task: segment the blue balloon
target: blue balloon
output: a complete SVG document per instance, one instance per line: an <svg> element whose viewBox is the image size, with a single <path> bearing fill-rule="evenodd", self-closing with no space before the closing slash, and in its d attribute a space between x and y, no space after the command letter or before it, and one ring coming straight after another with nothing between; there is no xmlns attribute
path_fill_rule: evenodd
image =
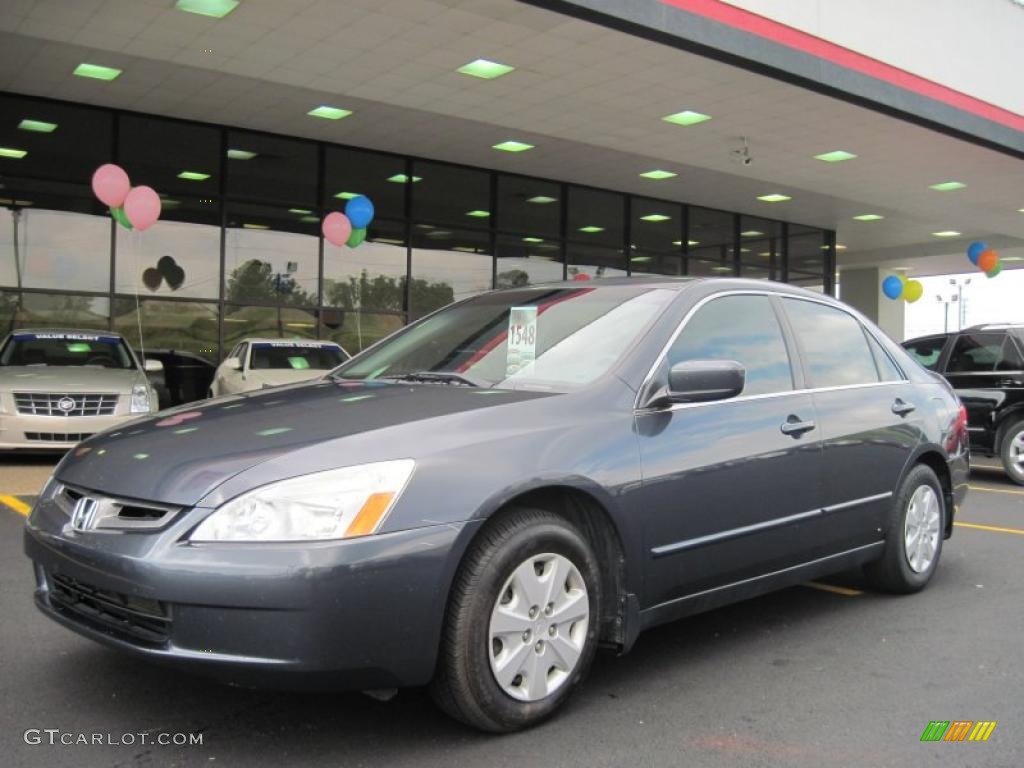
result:
<svg viewBox="0 0 1024 768"><path fill-rule="evenodd" d="M882 290L886 297L894 300L899 298L903 291L903 282L896 276L892 275L885 278L882 283Z"/></svg>
<svg viewBox="0 0 1024 768"><path fill-rule="evenodd" d="M974 241L968 246L967 255L972 264L978 265L978 259L981 253L989 248L987 244L981 241Z"/></svg>
<svg viewBox="0 0 1024 768"><path fill-rule="evenodd" d="M353 229L362 229L368 226L374 216L374 207L371 201L365 196L360 195L349 200L345 207L345 214L352 224Z"/></svg>

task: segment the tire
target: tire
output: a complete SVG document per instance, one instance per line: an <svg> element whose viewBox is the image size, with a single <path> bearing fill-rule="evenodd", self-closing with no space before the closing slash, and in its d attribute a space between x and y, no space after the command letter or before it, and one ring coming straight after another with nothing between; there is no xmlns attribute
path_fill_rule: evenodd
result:
<svg viewBox="0 0 1024 768"><path fill-rule="evenodd" d="M573 525L549 511L513 508L488 524L462 562L449 598L436 675L430 686L433 698L447 714L475 728L494 733L510 732L532 726L551 716L561 706L584 677L594 657L600 623L601 587L599 567L591 546ZM558 583L564 585L561 595L553 591ZM504 683L497 678L500 669Z"/></svg>
<svg viewBox="0 0 1024 768"><path fill-rule="evenodd" d="M885 546L882 558L864 567L865 577L873 587L882 591L900 594L914 593L924 588L933 576L941 555L945 523L947 516L942 488L933 470L926 465L918 464L910 470L894 497L885 538Z"/></svg>
<svg viewBox="0 0 1024 768"><path fill-rule="evenodd" d="M1000 443L999 452L1004 468L1008 477L1017 484L1024 485L1024 420L1020 420L1008 426L1003 432Z"/></svg>

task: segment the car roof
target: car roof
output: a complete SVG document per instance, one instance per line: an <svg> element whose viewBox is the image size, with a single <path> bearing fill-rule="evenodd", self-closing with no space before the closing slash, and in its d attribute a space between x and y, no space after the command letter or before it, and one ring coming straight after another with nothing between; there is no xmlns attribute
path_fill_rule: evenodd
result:
<svg viewBox="0 0 1024 768"><path fill-rule="evenodd" d="M760 291L769 290L773 292L798 296L837 301L834 297L789 284L766 280L735 277L678 277L642 274L625 277L600 277L582 281L572 280L534 284L526 286L501 289L497 292L533 289L573 288L634 287L640 285L665 288L680 291L697 286L712 286L721 290L751 290Z"/></svg>

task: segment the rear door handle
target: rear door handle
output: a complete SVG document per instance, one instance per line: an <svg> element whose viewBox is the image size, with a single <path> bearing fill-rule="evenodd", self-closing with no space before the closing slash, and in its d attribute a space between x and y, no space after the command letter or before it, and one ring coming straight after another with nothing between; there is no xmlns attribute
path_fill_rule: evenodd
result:
<svg viewBox="0 0 1024 768"><path fill-rule="evenodd" d="M816 426L815 421L803 421L794 415L790 415L787 419L780 427L781 433L795 437L799 437L804 433L813 430Z"/></svg>
<svg viewBox="0 0 1024 768"><path fill-rule="evenodd" d="M996 381L996 385L1000 387L1019 387L1024 386L1024 380L1012 379L1002 379L1004 380Z"/></svg>
<svg viewBox="0 0 1024 768"><path fill-rule="evenodd" d="M917 409L916 406L906 402L899 398L897 398L894 402L891 407L892 412L900 416L905 416Z"/></svg>

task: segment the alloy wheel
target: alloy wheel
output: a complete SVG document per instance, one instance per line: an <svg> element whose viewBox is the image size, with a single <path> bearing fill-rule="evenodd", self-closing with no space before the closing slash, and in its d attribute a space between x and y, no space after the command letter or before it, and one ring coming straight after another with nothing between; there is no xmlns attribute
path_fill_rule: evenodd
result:
<svg viewBox="0 0 1024 768"><path fill-rule="evenodd" d="M915 573L922 573L928 570L934 559L939 542L941 519L941 510L938 497L934 489L929 485L921 485L913 493L907 507L904 530L904 552L908 564Z"/></svg>

